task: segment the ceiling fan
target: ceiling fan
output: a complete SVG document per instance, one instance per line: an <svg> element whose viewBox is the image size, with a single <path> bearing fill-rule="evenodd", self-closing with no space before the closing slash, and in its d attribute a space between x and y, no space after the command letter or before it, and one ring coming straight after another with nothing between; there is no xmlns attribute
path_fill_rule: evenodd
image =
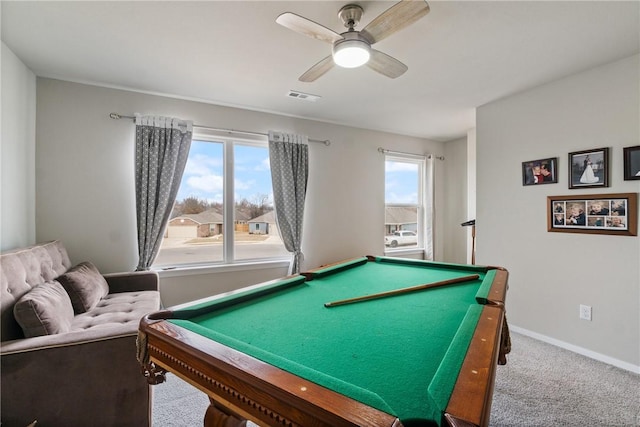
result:
<svg viewBox="0 0 640 427"><path fill-rule="evenodd" d="M377 72L391 78L397 78L406 72L408 67L397 59L370 47L374 44L411 24L428 13L430 9L425 0L402 0L382 13L361 30L355 30L364 12L363 8L356 4L348 4L340 9L338 16L343 22L348 31L341 34L299 15L289 12L279 15L275 22L283 26L306 36L333 44L332 54L326 57L314 65L298 79L303 82L312 82L328 72L335 64L349 69L365 65Z"/></svg>

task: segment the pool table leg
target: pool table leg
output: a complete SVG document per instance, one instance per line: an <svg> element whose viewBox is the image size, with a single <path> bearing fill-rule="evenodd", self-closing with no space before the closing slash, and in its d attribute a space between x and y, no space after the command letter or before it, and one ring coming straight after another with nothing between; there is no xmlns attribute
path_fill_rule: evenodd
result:
<svg viewBox="0 0 640 427"><path fill-rule="evenodd" d="M234 415L227 412L226 408L219 408L216 401L212 398L210 398L210 404L206 411L204 419L204 427L246 427L247 421L239 418Z"/></svg>
<svg viewBox="0 0 640 427"><path fill-rule="evenodd" d="M152 362L151 362L141 364L141 368L143 375L147 381L149 385L155 385L160 384L166 381L166 374L168 371Z"/></svg>

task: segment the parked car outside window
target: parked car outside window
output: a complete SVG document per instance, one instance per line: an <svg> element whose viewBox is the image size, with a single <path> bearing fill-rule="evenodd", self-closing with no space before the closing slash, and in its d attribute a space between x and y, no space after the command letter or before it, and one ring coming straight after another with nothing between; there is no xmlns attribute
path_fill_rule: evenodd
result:
<svg viewBox="0 0 640 427"><path fill-rule="evenodd" d="M416 245L418 241L416 232L412 231L403 230L399 230L390 235L385 237L385 246L388 246L394 248L400 245Z"/></svg>

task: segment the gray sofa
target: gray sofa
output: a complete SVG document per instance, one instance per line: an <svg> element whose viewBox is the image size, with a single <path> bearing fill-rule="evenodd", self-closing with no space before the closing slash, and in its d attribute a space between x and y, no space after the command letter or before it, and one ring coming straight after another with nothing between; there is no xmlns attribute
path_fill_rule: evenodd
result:
<svg viewBox="0 0 640 427"><path fill-rule="evenodd" d="M136 359L136 336L140 317L159 309L158 275L153 272L134 272L101 275L90 262L73 266L61 241L53 241L0 254L0 301L1 423L3 427L26 426L35 421L38 426L149 426L151 422L151 392Z"/></svg>

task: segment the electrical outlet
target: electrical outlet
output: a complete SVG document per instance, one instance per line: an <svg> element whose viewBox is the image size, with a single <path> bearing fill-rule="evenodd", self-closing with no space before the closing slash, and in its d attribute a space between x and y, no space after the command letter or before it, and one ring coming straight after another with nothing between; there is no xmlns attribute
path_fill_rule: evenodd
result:
<svg viewBox="0 0 640 427"><path fill-rule="evenodd" d="M580 319L591 321L592 319L592 307L590 306L584 305L580 305L580 309L579 313Z"/></svg>

